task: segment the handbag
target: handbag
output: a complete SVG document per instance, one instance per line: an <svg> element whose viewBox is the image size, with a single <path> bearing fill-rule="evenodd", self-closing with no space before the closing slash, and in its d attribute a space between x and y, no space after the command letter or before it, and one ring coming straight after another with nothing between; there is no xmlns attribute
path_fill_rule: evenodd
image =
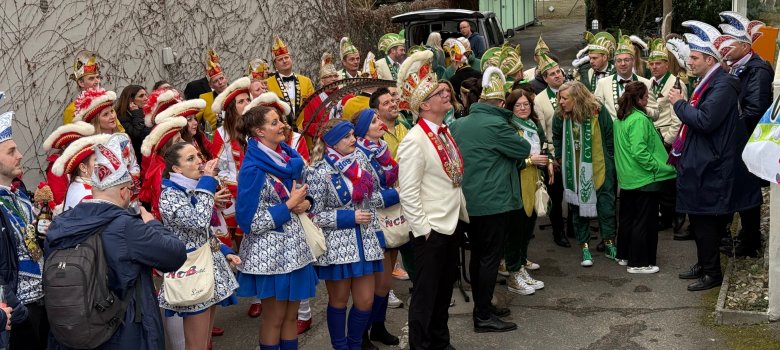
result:
<svg viewBox="0 0 780 350"><path fill-rule="evenodd" d="M177 271L164 274L163 287L166 302L171 305L180 307L196 305L208 301L214 297L215 281L215 275L213 263L213 254L209 240L197 249L187 254L187 260Z"/></svg>
<svg viewBox="0 0 780 350"><path fill-rule="evenodd" d="M315 224L308 215L304 213L305 214L296 214L300 221L304 231L306 241L310 248L314 259L318 259L327 249L326 241L323 232L320 227Z"/></svg>
<svg viewBox="0 0 780 350"><path fill-rule="evenodd" d="M386 248L397 248L404 244L410 240L409 234L410 230L410 226L403 213L400 203L386 208L377 208L376 211L378 222L384 234Z"/></svg>
<svg viewBox="0 0 780 350"><path fill-rule="evenodd" d="M537 189L534 196L534 204L536 213L538 217L542 217L547 215L550 207L550 198L545 185L541 179L537 181Z"/></svg>

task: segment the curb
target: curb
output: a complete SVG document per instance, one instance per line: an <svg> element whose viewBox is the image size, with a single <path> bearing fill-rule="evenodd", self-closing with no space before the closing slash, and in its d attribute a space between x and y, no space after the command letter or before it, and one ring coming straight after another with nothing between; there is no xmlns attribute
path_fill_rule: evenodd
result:
<svg viewBox="0 0 780 350"><path fill-rule="evenodd" d="M750 325L768 323L769 319L767 312L732 310L725 308L725 302L731 275L733 273L734 267L733 260L729 259L721 288L719 294L715 310L715 323L719 325Z"/></svg>

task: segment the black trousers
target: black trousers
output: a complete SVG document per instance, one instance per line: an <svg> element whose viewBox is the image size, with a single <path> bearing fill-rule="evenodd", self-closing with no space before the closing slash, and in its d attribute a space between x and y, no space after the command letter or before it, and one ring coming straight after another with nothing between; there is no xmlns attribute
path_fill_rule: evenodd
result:
<svg viewBox="0 0 780 350"><path fill-rule="evenodd" d="M549 218L552 226L553 232L564 232L564 222L562 205L563 201L563 195L564 191L563 187L562 174L560 170L554 171L554 183L551 185L547 185L548 193L550 195L551 203L551 208L549 214ZM549 177L545 171L545 184L549 183Z"/></svg>
<svg viewBox="0 0 780 350"><path fill-rule="evenodd" d="M414 258L416 278L409 308L409 337L410 349L444 349L450 344L450 338L448 324L448 311L454 284L458 276L459 238L462 233L460 226L453 235L446 235L433 231L428 238L422 237L412 238L414 249Z"/></svg>
<svg viewBox="0 0 780 350"><path fill-rule="evenodd" d="M522 214L520 209L508 212L493 215L477 216L470 216L469 230L468 234L471 244L471 252L469 266L469 270L471 277L472 292L474 300L474 309L473 316L482 319L489 319L492 313L491 301L493 297L503 245L505 244L512 217L517 218Z"/></svg>
<svg viewBox="0 0 780 350"><path fill-rule="evenodd" d="M761 206L757 206L757 207L739 212L742 228L742 232L740 236L741 242L746 248L759 250L761 247L761 234L760 230L761 210Z"/></svg>
<svg viewBox="0 0 780 350"><path fill-rule="evenodd" d="M660 222L668 226L672 225L677 214L676 211L676 179L671 179L662 182L662 189L659 195L660 213Z"/></svg>
<svg viewBox="0 0 780 350"><path fill-rule="evenodd" d="M642 267L656 265L656 256L658 241L657 220L660 192L621 189L619 222L617 242L619 259L627 259L629 267Z"/></svg>
<svg viewBox="0 0 780 350"><path fill-rule="evenodd" d="M28 311L28 317L24 322L12 326L9 343L9 349L14 350L43 350L47 348L49 332L49 324L45 307L42 298L40 301L31 303L25 305Z"/></svg>
<svg viewBox="0 0 780 350"><path fill-rule="evenodd" d="M718 278L722 278L722 273L720 263L720 250L719 250L721 235L725 224L731 219L732 215L710 215L688 214L692 226L697 248L697 257L698 263L702 268L703 273L712 277Z"/></svg>

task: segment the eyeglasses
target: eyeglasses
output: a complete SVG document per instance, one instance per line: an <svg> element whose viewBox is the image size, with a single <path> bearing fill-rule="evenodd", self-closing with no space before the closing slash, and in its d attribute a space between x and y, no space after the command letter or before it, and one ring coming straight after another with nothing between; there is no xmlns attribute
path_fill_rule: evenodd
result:
<svg viewBox="0 0 780 350"><path fill-rule="evenodd" d="M425 101L429 100L434 97L439 97L443 99L447 99L450 97L450 93L449 89L446 88L439 91L428 96Z"/></svg>
<svg viewBox="0 0 780 350"><path fill-rule="evenodd" d="M524 103L516 103L514 106L515 109L526 109L530 108L530 103L526 103L528 102Z"/></svg>
<svg viewBox="0 0 780 350"><path fill-rule="evenodd" d="M634 59L632 58L627 58L623 59L616 59L615 62L616 64L625 63L633 63Z"/></svg>

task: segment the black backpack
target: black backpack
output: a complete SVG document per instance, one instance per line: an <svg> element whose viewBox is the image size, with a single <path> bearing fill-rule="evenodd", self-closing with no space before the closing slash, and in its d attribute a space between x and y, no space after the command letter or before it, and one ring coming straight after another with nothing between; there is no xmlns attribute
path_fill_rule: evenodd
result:
<svg viewBox="0 0 780 350"><path fill-rule="evenodd" d="M123 301L108 288L108 269L104 253L101 235L105 227L99 229L83 242L73 247L54 250L50 252L44 263L43 281L45 304L51 332L59 343L67 347L76 348L96 348L110 339L123 322L129 299ZM137 280L134 289L136 296L135 321L140 322L140 295Z"/></svg>

